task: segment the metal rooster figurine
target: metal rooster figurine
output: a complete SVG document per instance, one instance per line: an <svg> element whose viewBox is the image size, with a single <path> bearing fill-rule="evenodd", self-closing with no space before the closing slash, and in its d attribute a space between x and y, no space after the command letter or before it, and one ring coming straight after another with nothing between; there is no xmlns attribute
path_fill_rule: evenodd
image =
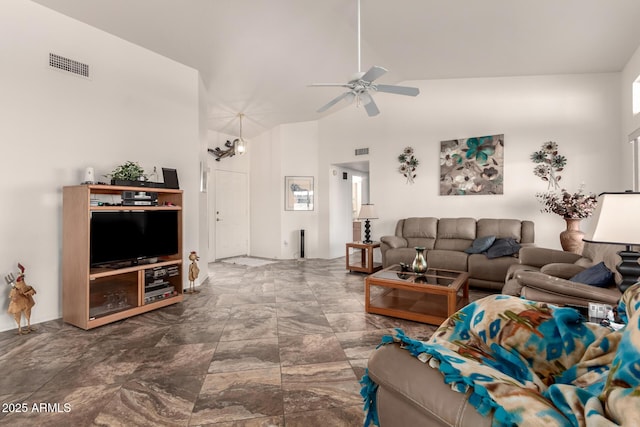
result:
<svg viewBox="0 0 640 427"><path fill-rule="evenodd" d="M199 261L199 257L195 251L191 251L189 257L188 257L191 262L189 269L188 277L190 285L189 289L184 293L198 293L199 291L195 289L195 281L199 275L199 268L196 261Z"/></svg>
<svg viewBox="0 0 640 427"><path fill-rule="evenodd" d="M27 334L35 329L31 327L30 322L31 309L35 304L33 297L36 293L34 288L26 284L25 279L25 267L18 263L20 271L16 279L13 273L11 273L5 277L6 283L12 287L9 295L10 301L8 311L9 314L13 314L15 320L18 326L18 334ZM27 322L27 326L24 333L21 327L21 317L23 313Z"/></svg>

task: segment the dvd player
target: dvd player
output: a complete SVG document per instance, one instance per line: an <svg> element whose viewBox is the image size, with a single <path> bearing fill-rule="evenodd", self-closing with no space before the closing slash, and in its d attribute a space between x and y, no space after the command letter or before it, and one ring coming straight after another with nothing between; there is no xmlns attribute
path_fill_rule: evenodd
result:
<svg viewBox="0 0 640 427"><path fill-rule="evenodd" d="M122 200L149 200L153 201L158 199L158 192L134 191L122 191Z"/></svg>
<svg viewBox="0 0 640 427"><path fill-rule="evenodd" d="M123 199L122 202L122 206L157 206L157 199L156 201L148 200L127 200Z"/></svg>

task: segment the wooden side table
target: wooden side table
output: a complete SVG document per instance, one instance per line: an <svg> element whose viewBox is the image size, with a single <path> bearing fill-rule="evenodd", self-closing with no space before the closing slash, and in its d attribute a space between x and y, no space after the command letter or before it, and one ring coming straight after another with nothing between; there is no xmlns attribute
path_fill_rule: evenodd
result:
<svg viewBox="0 0 640 427"><path fill-rule="evenodd" d="M363 242L352 242L346 244L346 269L350 271L364 272L370 274L371 274L383 268L381 263L374 263L373 256L374 249L380 247L380 242L365 243ZM355 249L360 251L360 257L357 257L355 251L352 258L350 253L350 249Z"/></svg>

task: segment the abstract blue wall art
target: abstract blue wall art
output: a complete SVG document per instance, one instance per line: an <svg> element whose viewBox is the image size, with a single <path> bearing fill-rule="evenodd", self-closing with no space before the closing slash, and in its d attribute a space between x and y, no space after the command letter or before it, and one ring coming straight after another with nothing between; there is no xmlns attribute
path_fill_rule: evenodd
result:
<svg viewBox="0 0 640 427"><path fill-rule="evenodd" d="M441 141L440 164L440 195L488 195L503 194L504 134L496 135Z"/></svg>

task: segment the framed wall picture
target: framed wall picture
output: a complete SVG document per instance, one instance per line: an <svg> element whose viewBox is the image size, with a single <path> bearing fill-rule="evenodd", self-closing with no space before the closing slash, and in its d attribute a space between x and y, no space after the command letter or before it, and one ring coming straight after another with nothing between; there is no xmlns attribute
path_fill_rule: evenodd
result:
<svg viewBox="0 0 640 427"><path fill-rule="evenodd" d="M450 140L441 142L440 163L440 195L496 195L503 194L504 168L504 134Z"/></svg>
<svg viewBox="0 0 640 427"><path fill-rule="evenodd" d="M314 177L298 176L285 176L285 210L292 211L310 211L314 210Z"/></svg>

